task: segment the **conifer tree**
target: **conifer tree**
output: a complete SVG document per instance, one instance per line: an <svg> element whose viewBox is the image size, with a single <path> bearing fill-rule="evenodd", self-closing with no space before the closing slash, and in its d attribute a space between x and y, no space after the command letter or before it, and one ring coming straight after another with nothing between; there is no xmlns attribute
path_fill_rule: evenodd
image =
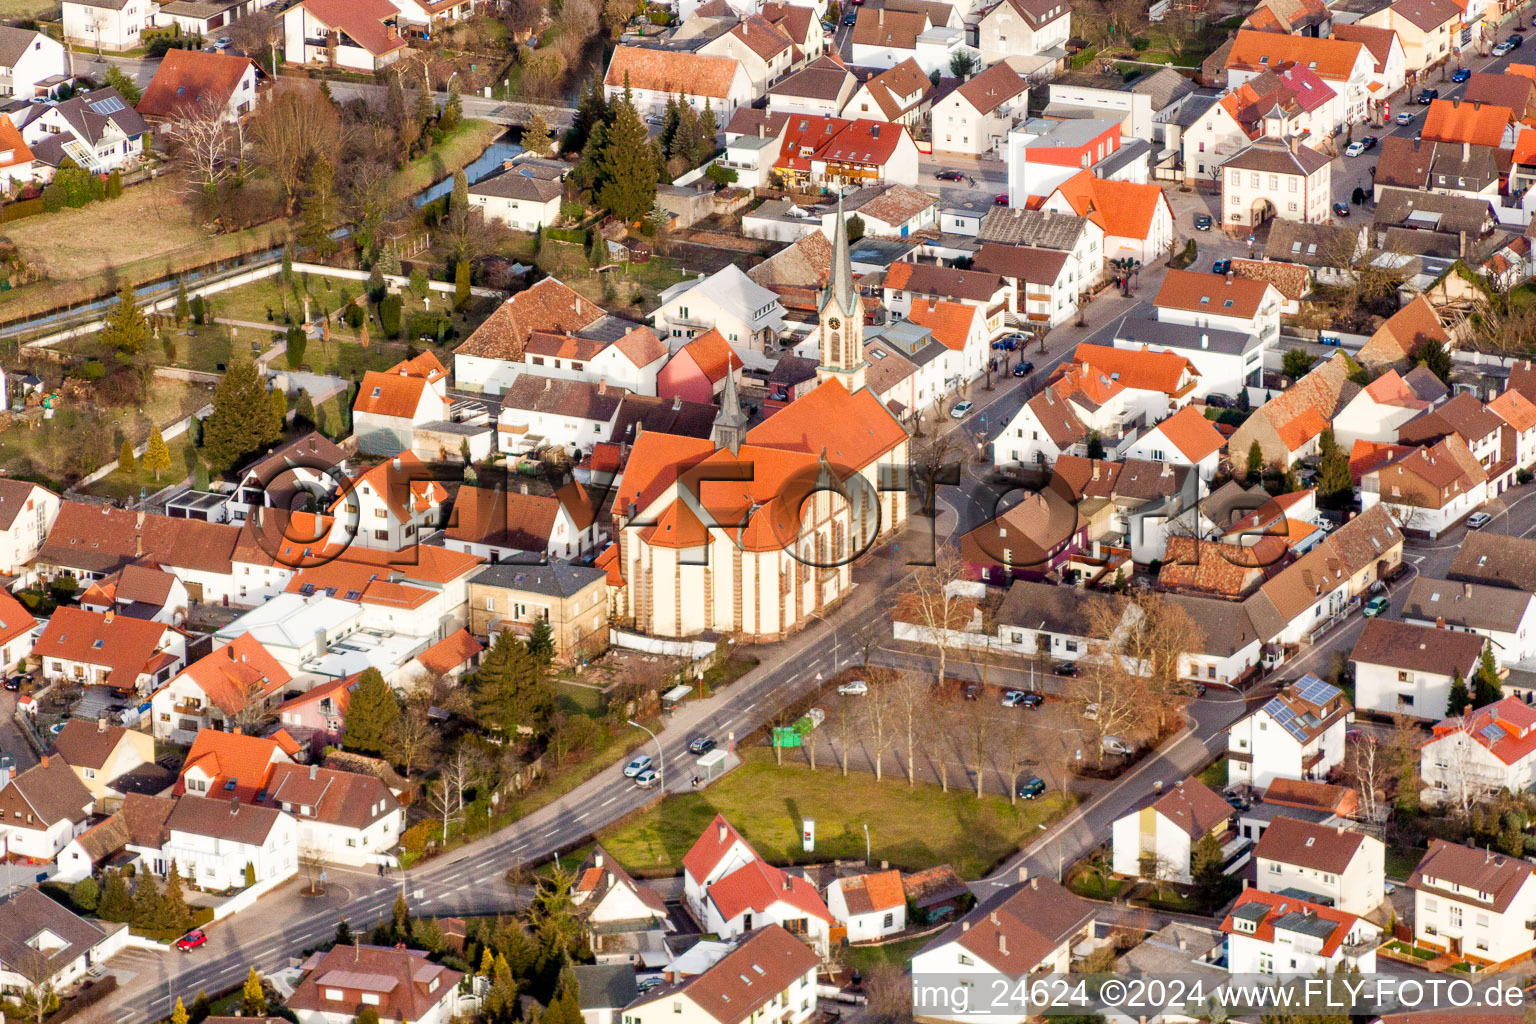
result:
<svg viewBox="0 0 1536 1024"><path fill-rule="evenodd" d="M312 428L317 425L316 410L312 398L307 390L301 389L295 404L295 425Z"/></svg>
<svg viewBox="0 0 1536 1024"><path fill-rule="evenodd" d="M178 996L169 1019L170 1024L189 1024L189 1016L181 998Z"/></svg>
<svg viewBox="0 0 1536 1024"><path fill-rule="evenodd" d="M469 302L472 292L470 269L469 262L460 259L455 268L455 309L462 309Z"/></svg>
<svg viewBox="0 0 1536 1024"><path fill-rule="evenodd" d="M184 281L178 279L177 296L173 312L175 323L179 326L189 318L191 314L189 302Z"/></svg>
<svg viewBox="0 0 1536 1024"><path fill-rule="evenodd" d="M382 754L390 748L400 715L398 700L377 669L371 668L362 672L350 698L342 743L347 749L369 754Z"/></svg>
<svg viewBox="0 0 1536 1024"><path fill-rule="evenodd" d="M142 873L140 880L134 890L129 923L134 929L147 933L157 932L167 927L168 923L162 893L153 875L147 871Z"/></svg>
<svg viewBox="0 0 1536 1024"><path fill-rule="evenodd" d="M143 310L136 305L131 288L125 284L118 294L118 302L105 316L99 338L103 344L115 350L122 356L132 356L138 354L150 340L152 332Z"/></svg>
<svg viewBox="0 0 1536 1024"><path fill-rule="evenodd" d="M171 459L168 447L158 427L153 427L141 462L141 468L154 472L155 480L159 481L162 472L171 468Z"/></svg>
<svg viewBox="0 0 1536 1024"><path fill-rule="evenodd" d="M335 936L335 945L341 946L354 944L354 935L347 920L344 916L339 918Z"/></svg>
<svg viewBox="0 0 1536 1024"><path fill-rule="evenodd" d="M126 881L120 870L112 870L107 873L105 884L97 905L97 914L103 920L119 923L128 921L132 911L132 905Z"/></svg>
<svg viewBox="0 0 1536 1024"><path fill-rule="evenodd" d="M261 1017L266 1015L268 1010L267 998L262 983L263 982L254 965L249 968L248 974L242 989L241 1004L244 1017Z"/></svg>
<svg viewBox="0 0 1536 1024"><path fill-rule="evenodd" d="M628 223L639 222L655 205L658 170L646 128L632 104L627 99L617 104L604 155L599 165L601 179L599 201L616 216Z"/></svg>
<svg viewBox="0 0 1536 1024"><path fill-rule="evenodd" d="M131 442L125 439L122 443L118 459L118 469L125 474L132 475L138 470Z"/></svg>
<svg viewBox="0 0 1536 1024"><path fill-rule="evenodd" d="M281 438L286 428L287 398L282 388L274 388L268 392L267 399L270 419L269 434L269 441L275 441Z"/></svg>
<svg viewBox="0 0 1536 1024"><path fill-rule="evenodd" d="M525 150L540 157L550 156L553 145L553 141L550 128L542 115L535 111L530 117L523 130L522 143Z"/></svg>
<svg viewBox="0 0 1536 1024"><path fill-rule="evenodd" d="M339 200L336 192L333 166L324 156L316 156L310 167L306 192L301 204L301 225L299 237L302 244L313 249L325 258L335 251L336 243L328 234L339 218Z"/></svg>
<svg viewBox="0 0 1536 1024"><path fill-rule="evenodd" d="M271 437L271 408L266 390L256 371L254 364L247 358L234 358L214 393L213 410L203 423L203 451L208 464L216 471L228 470L246 456L260 449Z"/></svg>
<svg viewBox="0 0 1536 1024"><path fill-rule="evenodd" d="M191 912L186 902L182 881L177 864L173 860L162 895L166 927L180 934L185 932L191 925Z"/></svg>

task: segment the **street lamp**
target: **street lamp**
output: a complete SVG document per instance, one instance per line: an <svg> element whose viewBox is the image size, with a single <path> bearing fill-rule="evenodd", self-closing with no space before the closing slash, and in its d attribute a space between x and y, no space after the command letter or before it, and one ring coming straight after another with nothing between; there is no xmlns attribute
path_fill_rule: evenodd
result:
<svg viewBox="0 0 1536 1024"><path fill-rule="evenodd" d="M665 788L663 760L662 748L656 734L650 729L633 720L628 720L628 724L646 732L656 744L657 752L657 766L658 788L664 792Z"/></svg>
<svg viewBox="0 0 1536 1024"><path fill-rule="evenodd" d="M866 867L872 866L872 859L869 828L866 822L863 826L866 838Z"/></svg>
<svg viewBox="0 0 1536 1024"><path fill-rule="evenodd" d="M444 86L445 98L445 105L451 96L450 88L452 80L458 73L456 68L449 76Z"/></svg>

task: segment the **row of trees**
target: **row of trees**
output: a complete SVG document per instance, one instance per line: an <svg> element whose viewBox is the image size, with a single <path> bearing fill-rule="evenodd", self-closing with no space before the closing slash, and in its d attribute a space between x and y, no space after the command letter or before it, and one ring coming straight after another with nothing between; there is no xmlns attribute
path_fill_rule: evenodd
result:
<svg viewBox="0 0 1536 1024"><path fill-rule="evenodd" d="M597 203L628 223L637 223L647 216L655 204L657 188L665 173L666 158L658 141L650 139L627 86L624 95L611 103L605 98L601 82L595 80L580 101L575 121L567 139L567 148L583 153L581 159L572 172L571 179L579 189L590 191Z"/></svg>

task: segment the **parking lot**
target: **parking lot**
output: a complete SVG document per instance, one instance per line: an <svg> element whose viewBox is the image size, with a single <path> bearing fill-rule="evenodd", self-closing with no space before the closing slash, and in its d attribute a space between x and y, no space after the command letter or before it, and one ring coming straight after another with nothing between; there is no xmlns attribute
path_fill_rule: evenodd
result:
<svg viewBox="0 0 1536 1024"><path fill-rule="evenodd" d="M1009 767L1016 752L1021 759L1020 782L1034 775L1044 781L1048 792L1059 792L1071 759L1092 756L1090 742L1083 737L1077 717L1058 697L1047 696L1039 707L1005 707L1002 702L1005 687L990 685L966 700L963 684L951 681L946 692L924 715L925 726L915 743L914 770L917 781L940 784L946 774L950 789L975 789L975 760L971 745L978 730L983 733L985 751L982 766L984 792L1007 795L1010 778ZM862 717L864 696L841 696L830 686L817 705L827 716L805 741L815 744L815 762L819 770L839 770L843 731L839 717L846 707L849 771L874 772L873 750ZM908 769L904 727L897 727L895 741L884 751L883 772L888 777L906 780ZM1071 790L1088 795L1103 783L1074 777ZM810 750L786 749L784 756L810 762Z"/></svg>

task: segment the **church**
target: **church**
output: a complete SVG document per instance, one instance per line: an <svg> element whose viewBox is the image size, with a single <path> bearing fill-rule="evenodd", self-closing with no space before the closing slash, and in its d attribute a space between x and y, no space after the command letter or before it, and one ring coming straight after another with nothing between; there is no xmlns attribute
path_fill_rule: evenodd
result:
<svg viewBox="0 0 1536 1024"><path fill-rule="evenodd" d="M619 551L610 570L610 593L617 593L613 619L654 637L683 638L710 632L740 636L749 641L770 640L790 634L849 592L853 562L876 542L904 528L907 515L908 434L897 418L865 384L864 313L853 277L846 224L840 205L834 236L831 274L819 302L819 360L816 388L750 430L730 375L709 440L646 431L634 442L612 510Z"/></svg>

